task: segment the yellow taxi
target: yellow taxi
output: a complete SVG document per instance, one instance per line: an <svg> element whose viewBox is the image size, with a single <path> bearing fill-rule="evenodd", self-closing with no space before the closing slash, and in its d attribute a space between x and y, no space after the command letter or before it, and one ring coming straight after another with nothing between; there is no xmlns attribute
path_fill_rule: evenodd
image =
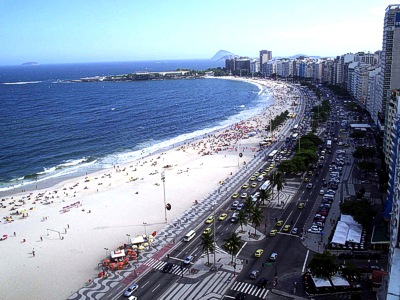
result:
<svg viewBox="0 0 400 300"><path fill-rule="evenodd" d="M283 224L284 223L283 220L278 220L276 224L277 227L281 227Z"/></svg>
<svg viewBox="0 0 400 300"><path fill-rule="evenodd" d="M253 182L251 186L253 188L257 187L257 182Z"/></svg>
<svg viewBox="0 0 400 300"><path fill-rule="evenodd" d="M285 225L282 230L284 232L289 232L290 228L290 225Z"/></svg>
<svg viewBox="0 0 400 300"><path fill-rule="evenodd" d="M249 187L249 183L245 183L242 187L242 189L247 189Z"/></svg>
<svg viewBox="0 0 400 300"><path fill-rule="evenodd" d="M239 195L239 194L240 193L236 192L232 195L232 199L236 199Z"/></svg>
<svg viewBox="0 0 400 300"><path fill-rule="evenodd" d="M210 218L209 216L205 222L206 224L210 224L214 222L214 216L210 216Z"/></svg>
<svg viewBox="0 0 400 300"><path fill-rule="evenodd" d="M257 251L256 249L254 256L258 258L262 256L263 252L263 249L258 249Z"/></svg>
<svg viewBox="0 0 400 300"><path fill-rule="evenodd" d="M274 229L270 231L269 236L271 236L271 237L276 235L278 231L279 230Z"/></svg>
<svg viewBox="0 0 400 300"><path fill-rule="evenodd" d="M222 221L226 219L227 218L227 214L225 213L224 213L220 215L218 219L218 220Z"/></svg>
<svg viewBox="0 0 400 300"><path fill-rule="evenodd" d="M210 234L212 230L210 229L212 228L207 227L209 228L206 228L203 232L204 235L209 234Z"/></svg>

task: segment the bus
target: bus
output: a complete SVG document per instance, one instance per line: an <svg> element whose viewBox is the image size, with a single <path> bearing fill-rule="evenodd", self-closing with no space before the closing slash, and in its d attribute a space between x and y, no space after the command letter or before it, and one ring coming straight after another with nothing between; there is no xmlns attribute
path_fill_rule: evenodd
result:
<svg viewBox="0 0 400 300"><path fill-rule="evenodd" d="M260 190L267 190L271 188L271 185L270 180L266 180L262 186L261 185Z"/></svg>
<svg viewBox="0 0 400 300"><path fill-rule="evenodd" d="M276 154L277 156L278 150L273 150L268 156L268 161L274 161Z"/></svg>
<svg viewBox="0 0 400 300"><path fill-rule="evenodd" d="M185 236L183 240L186 242L190 241L191 240L195 237L196 233L194 230L190 230Z"/></svg>
<svg viewBox="0 0 400 300"><path fill-rule="evenodd" d="M292 138L292 141L298 140L297 139L299 135L298 133L294 133L291 138Z"/></svg>

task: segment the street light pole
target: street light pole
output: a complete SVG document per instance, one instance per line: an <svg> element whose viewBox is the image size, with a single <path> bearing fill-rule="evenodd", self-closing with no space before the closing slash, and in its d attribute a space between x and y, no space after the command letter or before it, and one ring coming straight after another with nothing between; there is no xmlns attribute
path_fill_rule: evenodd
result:
<svg viewBox="0 0 400 300"><path fill-rule="evenodd" d="M144 227L145 231L145 235L147 236L146 225L148 224L145 222L143 222Z"/></svg>
<svg viewBox="0 0 400 300"><path fill-rule="evenodd" d="M165 223L167 223L167 215L166 200L165 185L165 172L163 172L165 171L161 172L161 179L163 183L163 189L164 199L164 203L165 219Z"/></svg>
<svg viewBox="0 0 400 300"><path fill-rule="evenodd" d="M216 248L215 250L216 244L216 227L215 229L216 225L216 221L215 216L216 218L216 202L214 202L214 211L213 216L214 214L213 229L213 235L214 251L214 260L213 265L215 270L217 270L216 265Z"/></svg>
<svg viewBox="0 0 400 300"><path fill-rule="evenodd" d="M130 234L126 234L128 242L129 245L130 239Z"/></svg>
<svg viewBox="0 0 400 300"><path fill-rule="evenodd" d="M108 248L104 248L104 249L106 252L106 257L107 259L107 254Z"/></svg>

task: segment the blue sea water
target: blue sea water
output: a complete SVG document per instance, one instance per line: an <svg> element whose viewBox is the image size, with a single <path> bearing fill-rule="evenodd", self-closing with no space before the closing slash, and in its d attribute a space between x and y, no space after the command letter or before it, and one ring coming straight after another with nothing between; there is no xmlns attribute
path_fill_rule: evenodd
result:
<svg viewBox="0 0 400 300"><path fill-rule="evenodd" d="M222 66L220 62L209 60L184 60L180 61L164 61L49 65L0 67L0 134L1 138L0 151L0 192L32 183L49 182L83 174L129 161L230 125L253 115L272 103L273 99L267 94L261 94L257 86L239 81L212 79L192 79L151 81L72 83L67 80L90 76L123 74L146 70L151 71L168 71L184 68L202 70L212 67Z"/></svg>

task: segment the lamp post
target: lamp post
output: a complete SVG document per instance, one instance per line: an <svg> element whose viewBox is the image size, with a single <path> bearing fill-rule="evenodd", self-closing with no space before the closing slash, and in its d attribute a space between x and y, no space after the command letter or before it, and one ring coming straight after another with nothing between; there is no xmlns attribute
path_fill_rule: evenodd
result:
<svg viewBox="0 0 400 300"><path fill-rule="evenodd" d="M161 172L161 179L163 183L163 189L164 199L164 203L165 219L165 223L167 223L167 215L166 200L165 185L165 172L163 172L165 171Z"/></svg>
<svg viewBox="0 0 400 300"><path fill-rule="evenodd" d="M107 252L109 249L108 248L104 248L104 249L106 252L106 259L107 257Z"/></svg>
<svg viewBox="0 0 400 300"><path fill-rule="evenodd" d="M145 233L146 237L147 236L146 225L148 224L145 222L143 222Z"/></svg>
<svg viewBox="0 0 400 300"><path fill-rule="evenodd" d="M126 234L128 242L129 245L130 239L130 234Z"/></svg>
<svg viewBox="0 0 400 300"><path fill-rule="evenodd" d="M213 231L213 236L214 250L214 254L213 259L214 257L213 261L214 259L213 266L215 270L217 270L216 265L216 248L215 250L216 244L216 226L215 222L216 224L216 218L215 220L216 214L216 204L218 203L214 202L214 209L213 216L214 214Z"/></svg>

